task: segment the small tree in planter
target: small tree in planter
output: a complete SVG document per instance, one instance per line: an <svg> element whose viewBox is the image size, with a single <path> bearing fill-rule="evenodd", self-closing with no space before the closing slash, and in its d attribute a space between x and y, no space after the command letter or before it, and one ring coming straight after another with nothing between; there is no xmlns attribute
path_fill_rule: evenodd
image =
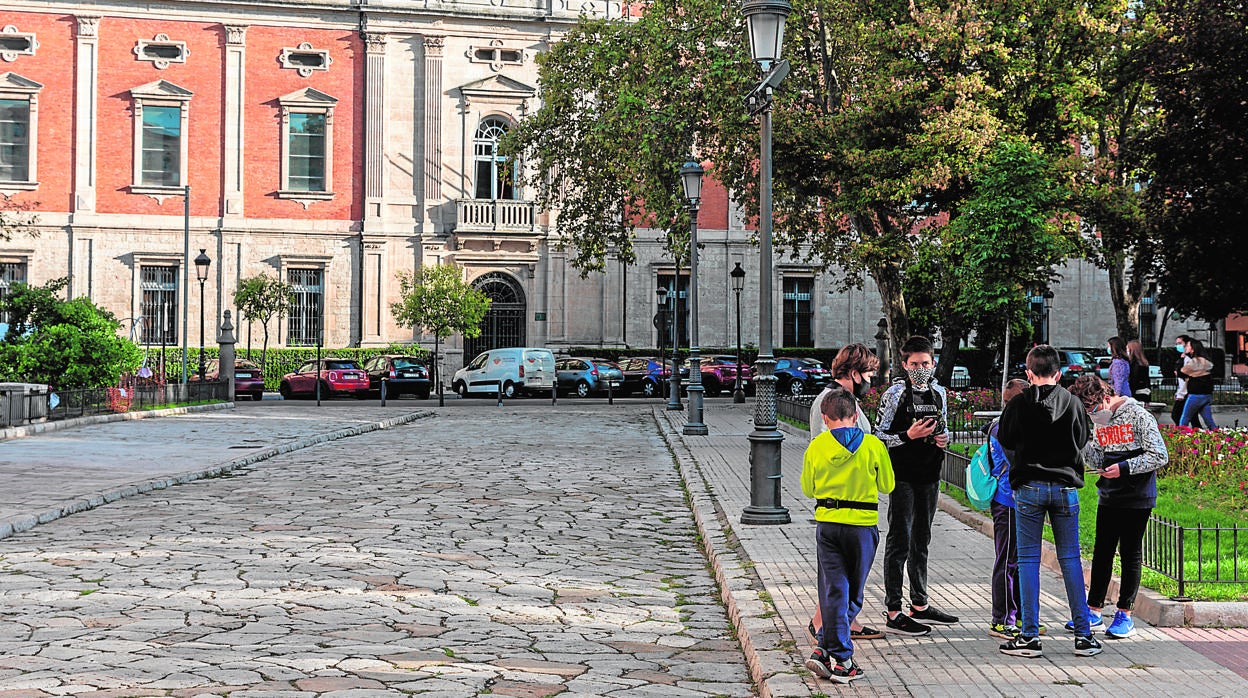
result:
<svg viewBox="0 0 1248 698"><path fill-rule="evenodd" d="M480 325L490 306L490 298L464 281L461 269L456 264L420 267L414 274L404 271L398 272L401 300L390 305L392 314L399 326L407 328L419 328L434 335L435 343L433 359L435 381L438 391L440 405L445 404L438 370L441 339L458 332L466 338L475 338L481 334Z"/></svg>
<svg viewBox="0 0 1248 698"><path fill-rule="evenodd" d="M288 312L291 304L292 288L290 284L264 274L240 280L235 296L235 302L242 317L249 323L248 336L248 358L250 358L250 323L257 320L262 323L263 333L262 358L261 366L267 370L267 348L269 341L269 323L275 316L279 322Z"/></svg>

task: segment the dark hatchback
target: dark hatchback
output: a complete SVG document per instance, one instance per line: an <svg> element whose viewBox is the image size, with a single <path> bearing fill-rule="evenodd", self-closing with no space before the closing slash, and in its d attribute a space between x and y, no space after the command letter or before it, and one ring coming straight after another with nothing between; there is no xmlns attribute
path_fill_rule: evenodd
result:
<svg viewBox="0 0 1248 698"><path fill-rule="evenodd" d="M261 400L264 392L264 383L262 371L259 366L245 359L235 359L235 399L245 395L254 400ZM209 359L206 364L205 371L205 381L211 381L220 380L219 359ZM192 379L198 380L197 372Z"/></svg>
<svg viewBox="0 0 1248 698"><path fill-rule="evenodd" d="M417 357L402 355L382 355L365 360L363 367L368 376L370 393L380 394L382 381L386 383L386 394L388 398L397 398L403 395L413 395L420 399L426 399L430 396L432 384L428 370L424 362Z"/></svg>
<svg viewBox="0 0 1248 698"><path fill-rule="evenodd" d="M647 397L655 397L663 394L663 389L660 383L671 377L670 360L661 359L653 357L630 357L620 360L618 364L622 372L623 377L620 388L620 394L627 395L639 393ZM687 376L687 370L682 370L681 376Z"/></svg>
<svg viewBox="0 0 1248 698"><path fill-rule="evenodd" d="M777 378L777 394L799 395L809 392L818 393L830 382L830 372L819 362L811 359L793 358L776 358L775 374Z"/></svg>

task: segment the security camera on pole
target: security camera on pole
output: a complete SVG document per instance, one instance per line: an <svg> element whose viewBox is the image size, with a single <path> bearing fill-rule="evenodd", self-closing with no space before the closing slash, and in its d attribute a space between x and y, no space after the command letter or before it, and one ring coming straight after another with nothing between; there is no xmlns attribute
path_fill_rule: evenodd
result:
<svg viewBox="0 0 1248 698"><path fill-rule="evenodd" d="M784 36L784 24L792 8L788 0L746 0L742 8L746 18L752 57L764 73L761 81L745 100L750 113L760 115L760 200L759 219L760 275L759 289L760 307L759 352L755 366L755 385L756 395L754 429L749 435L750 447L751 480L750 505L743 510L741 521L745 524L788 524L791 520L788 510L781 505L781 455L783 436L778 429L776 407L776 379L774 375L772 296L773 254L772 241L772 192L771 111L773 91L788 73L788 62L779 58Z"/></svg>

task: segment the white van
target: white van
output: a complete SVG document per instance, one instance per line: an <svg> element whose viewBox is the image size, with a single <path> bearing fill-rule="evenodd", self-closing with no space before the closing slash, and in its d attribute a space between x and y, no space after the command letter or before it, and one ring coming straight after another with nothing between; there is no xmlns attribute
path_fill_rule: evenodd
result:
<svg viewBox="0 0 1248 698"><path fill-rule="evenodd" d="M556 380L555 361L552 351L544 348L501 348L482 352L467 365L455 372L452 382L452 389L462 397L472 394L495 394L501 381L504 396L509 398L521 394L548 393Z"/></svg>

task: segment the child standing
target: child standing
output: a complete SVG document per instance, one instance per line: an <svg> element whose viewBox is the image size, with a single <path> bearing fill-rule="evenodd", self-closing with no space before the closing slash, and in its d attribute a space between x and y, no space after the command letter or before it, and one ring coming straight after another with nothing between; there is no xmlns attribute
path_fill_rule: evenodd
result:
<svg viewBox="0 0 1248 698"><path fill-rule="evenodd" d="M992 613L989 634L1004 639L1011 639L1019 633L1019 589L1017 569L1018 559L1016 535L1016 516L1014 496L1009 483L1010 462L1015 456L1014 452L1005 449L997 439L1000 422L998 417L987 429L992 466L991 474L998 479L998 487L990 505L990 511L992 518L995 555L991 583ZM1030 385L1024 380L1014 378L1008 382L1002 395L1002 405L1007 404Z"/></svg>
<svg viewBox="0 0 1248 698"><path fill-rule="evenodd" d="M833 390L826 395L821 404L823 419L829 430L815 437L806 450L801 478L803 495L816 499L815 513L819 595L823 633L805 666L818 676L844 684L863 676L864 672L854 661L850 625L862 608L866 580L879 543L878 518L878 494L893 491L894 477L887 449L877 438L857 426L857 401L847 390Z"/></svg>

